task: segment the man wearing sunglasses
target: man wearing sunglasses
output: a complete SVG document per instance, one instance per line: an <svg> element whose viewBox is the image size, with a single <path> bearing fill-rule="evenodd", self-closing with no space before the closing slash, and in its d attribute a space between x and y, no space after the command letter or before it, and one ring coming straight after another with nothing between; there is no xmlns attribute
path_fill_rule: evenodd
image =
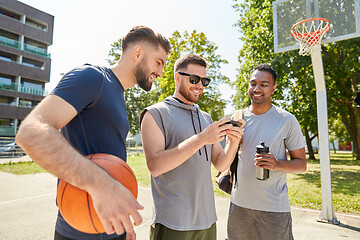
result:
<svg viewBox="0 0 360 240"><path fill-rule="evenodd" d="M151 173L151 181L155 212L154 221L150 230L150 239L189 240L193 239L206 240L216 239L216 215L210 167L212 163L217 170L224 171L229 167L235 155L242 133L241 128L225 123L231 119L224 119L213 123L210 115L200 110L196 103L200 98L206 86L210 83L210 79L206 76L206 61L193 53L177 60L174 67L175 92L173 96L168 97L161 102L146 108L141 114L140 119L143 146L148 167ZM223 150L219 142L224 139L228 135L225 150Z"/></svg>

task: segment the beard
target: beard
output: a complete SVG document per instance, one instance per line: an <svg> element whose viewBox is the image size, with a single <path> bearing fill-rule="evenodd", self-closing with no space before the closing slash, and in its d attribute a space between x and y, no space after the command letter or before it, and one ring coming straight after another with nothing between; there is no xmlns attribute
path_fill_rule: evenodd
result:
<svg viewBox="0 0 360 240"><path fill-rule="evenodd" d="M148 81L149 78L151 74L148 73L151 72L147 69L145 58L143 58L136 67L135 71L135 75L137 83L142 89L146 91L150 91L152 86L152 82Z"/></svg>
<svg viewBox="0 0 360 240"><path fill-rule="evenodd" d="M184 85L182 81L179 88L179 93L188 101L194 103L195 103L200 100L201 94L197 96L192 95L190 92L191 91L187 91L185 86Z"/></svg>

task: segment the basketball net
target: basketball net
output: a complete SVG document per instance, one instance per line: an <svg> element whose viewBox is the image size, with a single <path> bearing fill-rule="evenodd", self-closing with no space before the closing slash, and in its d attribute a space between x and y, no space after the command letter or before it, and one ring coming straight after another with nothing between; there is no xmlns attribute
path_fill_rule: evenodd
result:
<svg viewBox="0 0 360 240"><path fill-rule="evenodd" d="M330 28L330 23L328 19L322 18L311 18L299 22L292 26L291 30L291 34L299 43L300 47L299 54L303 56L310 55L315 46L320 45L322 39L324 35Z"/></svg>

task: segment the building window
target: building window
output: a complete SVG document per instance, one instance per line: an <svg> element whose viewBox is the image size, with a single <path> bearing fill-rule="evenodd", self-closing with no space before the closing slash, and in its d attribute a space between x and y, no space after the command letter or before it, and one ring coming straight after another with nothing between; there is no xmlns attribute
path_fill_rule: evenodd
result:
<svg viewBox="0 0 360 240"><path fill-rule="evenodd" d="M44 63L40 61L35 60L24 57L23 58L22 64L26 66L40 68L40 69L44 69Z"/></svg>
<svg viewBox="0 0 360 240"><path fill-rule="evenodd" d="M35 81L28 79L22 78L21 83L20 91L26 93L35 95L39 95L43 96L45 92L44 87L44 83Z"/></svg>
<svg viewBox="0 0 360 240"><path fill-rule="evenodd" d="M20 48L20 43L18 41L18 35L5 31L0 29L0 44L11 47L16 48Z"/></svg>
<svg viewBox="0 0 360 240"><path fill-rule="evenodd" d="M10 84L15 82L15 76L5 75L7 74L1 74L0 72L0 83L5 84Z"/></svg>
<svg viewBox="0 0 360 240"><path fill-rule="evenodd" d="M33 108L40 102L36 101L33 101L25 99L20 99L19 102L19 106L22 107Z"/></svg>
<svg viewBox="0 0 360 240"><path fill-rule="evenodd" d="M14 119L0 119L0 135L13 135L14 133Z"/></svg>
<svg viewBox="0 0 360 240"><path fill-rule="evenodd" d="M25 23L33 27L40 29L44 31L47 31L47 26L44 24L34 20L30 19L27 16Z"/></svg>
<svg viewBox="0 0 360 240"><path fill-rule="evenodd" d="M29 100L20 99L19 104L20 107L23 107L32 108L32 102Z"/></svg>
<svg viewBox="0 0 360 240"><path fill-rule="evenodd" d="M16 62L17 60L17 56L12 54L1 51L0 52L0 60L6 61L9 62Z"/></svg>
<svg viewBox="0 0 360 240"><path fill-rule="evenodd" d="M20 21L20 15L16 13L10 11L6 9L0 7L0 14L7 17L12 18L12 19Z"/></svg>
<svg viewBox="0 0 360 240"><path fill-rule="evenodd" d="M13 123L12 119L1 119L0 117L0 126L8 126L12 125L12 121Z"/></svg>
<svg viewBox="0 0 360 240"><path fill-rule="evenodd" d="M30 52L34 53L39 55L46 56L48 55L47 50L47 45L43 43L27 38L25 38L24 41L24 50Z"/></svg>
<svg viewBox="0 0 360 240"><path fill-rule="evenodd" d="M15 91L16 89L16 87L14 83L15 81L15 76L5 75L7 74L1 74L0 72L0 89L7 90Z"/></svg>
<svg viewBox="0 0 360 240"><path fill-rule="evenodd" d="M44 88L44 83L38 82L28 79L23 78L21 81L22 86L31 88L42 89Z"/></svg>
<svg viewBox="0 0 360 240"><path fill-rule="evenodd" d="M16 106L16 103L14 98L12 97L0 96L0 104L3 105L11 105Z"/></svg>

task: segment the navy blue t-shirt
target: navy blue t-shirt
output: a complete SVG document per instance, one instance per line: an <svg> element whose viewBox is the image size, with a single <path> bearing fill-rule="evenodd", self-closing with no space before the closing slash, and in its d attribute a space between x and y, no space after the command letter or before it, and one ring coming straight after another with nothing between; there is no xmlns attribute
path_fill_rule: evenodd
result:
<svg viewBox="0 0 360 240"><path fill-rule="evenodd" d="M120 82L113 72L108 68L95 66L86 64L71 71L64 76L52 93L60 97L73 106L79 114L67 124L61 131L65 138L69 141L71 145L85 156L90 154L99 153L107 153L117 156L126 161L126 146L125 142L129 129L129 125L126 110L126 103L124 97L124 89ZM80 232L68 225L59 212L56 224L56 231L66 237L75 239L109 239L117 237L117 234L110 235L102 234L101 238L99 234L89 234Z"/></svg>

